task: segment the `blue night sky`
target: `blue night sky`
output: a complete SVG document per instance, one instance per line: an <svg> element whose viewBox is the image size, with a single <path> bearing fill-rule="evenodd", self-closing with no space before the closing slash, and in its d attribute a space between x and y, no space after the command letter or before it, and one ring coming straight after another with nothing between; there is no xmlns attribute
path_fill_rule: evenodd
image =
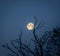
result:
<svg viewBox="0 0 60 56"><path fill-rule="evenodd" d="M34 24L34 16L37 16L38 20L38 22L42 22L40 23L44 25L43 26L40 30L39 35L41 32L41 35L44 31L49 30L56 26L60 26L59 24L60 20L60 0L0 0L0 56L4 56L7 54L3 52L6 51L6 50L1 47L2 43L3 45L4 43L17 38L19 37L20 31L21 29L23 32L23 40L27 41L31 39L32 38L29 38L32 36L32 32L26 29L26 26L28 22L33 22ZM28 37L29 35L30 37ZM5 54L2 54L3 53Z"/></svg>

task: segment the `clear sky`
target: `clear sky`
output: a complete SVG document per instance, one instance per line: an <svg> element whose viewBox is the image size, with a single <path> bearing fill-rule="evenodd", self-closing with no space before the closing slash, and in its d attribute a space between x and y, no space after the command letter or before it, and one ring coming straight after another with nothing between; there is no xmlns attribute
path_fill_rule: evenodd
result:
<svg viewBox="0 0 60 56"><path fill-rule="evenodd" d="M29 37L27 36L32 35L31 31L28 31L26 28L26 24L29 22L33 22L34 24L34 16L37 16L38 20L39 23L40 21L43 25L44 26L40 29L40 33L41 33L46 30L49 30L56 26L60 26L59 22L60 24L60 0L0 0L0 52L0 56L6 56L4 54L6 53L2 54L5 50L1 47L1 46L4 42L9 41L13 39L18 38L21 28L23 32L23 36L26 36L22 38L25 40L29 40L31 36Z"/></svg>

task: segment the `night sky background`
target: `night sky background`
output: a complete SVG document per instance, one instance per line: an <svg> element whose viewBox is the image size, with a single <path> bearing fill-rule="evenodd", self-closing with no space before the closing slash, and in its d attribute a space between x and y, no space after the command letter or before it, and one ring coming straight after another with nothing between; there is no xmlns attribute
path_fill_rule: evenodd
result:
<svg viewBox="0 0 60 56"><path fill-rule="evenodd" d="M2 47L3 44L10 41L11 40L15 39L19 37L20 31L24 32L23 33L23 37L21 38L23 38L23 42L26 42L30 40L32 36L32 31L27 30L26 27L27 23L32 22L34 23L34 16L37 16L38 22L39 24L39 22L43 25L42 28L40 28L39 34L41 34L45 31L50 30L55 27L58 26L60 26L59 22L60 24L60 0L0 0L0 56L6 56L7 52L7 50Z"/></svg>

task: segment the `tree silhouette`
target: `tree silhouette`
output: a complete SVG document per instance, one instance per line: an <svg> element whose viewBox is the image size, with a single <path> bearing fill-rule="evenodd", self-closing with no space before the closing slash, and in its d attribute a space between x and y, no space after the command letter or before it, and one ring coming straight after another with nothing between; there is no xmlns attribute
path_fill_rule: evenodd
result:
<svg viewBox="0 0 60 56"><path fill-rule="evenodd" d="M12 40L10 41L11 45L15 48L10 48L12 47L8 44L10 43L6 43L6 44L2 46L4 47L11 51L12 53L11 55L11 53L7 55L14 56L60 56L60 27L56 28L55 28L51 31L46 31L44 35L43 33L43 36L39 37L38 36L36 32L39 28L40 30L41 24L42 23L38 24L38 27L37 24L38 21L36 16L34 16L35 22L34 24L36 27L35 26L32 32L34 36L32 40L30 40L32 41L28 43L28 45L22 42L22 37L23 33L21 31L19 38L20 39ZM30 44L31 42L35 44L34 45L33 49L29 46L32 46ZM16 46L16 44L17 44L17 45Z"/></svg>

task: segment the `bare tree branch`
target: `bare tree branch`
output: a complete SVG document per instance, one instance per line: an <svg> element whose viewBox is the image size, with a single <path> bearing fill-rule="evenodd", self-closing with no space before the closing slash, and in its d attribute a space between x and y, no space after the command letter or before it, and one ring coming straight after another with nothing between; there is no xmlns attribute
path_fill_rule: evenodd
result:
<svg viewBox="0 0 60 56"><path fill-rule="evenodd" d="M12 53L16 54L16 56L20 56L13 50L12 50L11 46L10 48L9 46L6 42L6 48L10 50Z"/></svg>

